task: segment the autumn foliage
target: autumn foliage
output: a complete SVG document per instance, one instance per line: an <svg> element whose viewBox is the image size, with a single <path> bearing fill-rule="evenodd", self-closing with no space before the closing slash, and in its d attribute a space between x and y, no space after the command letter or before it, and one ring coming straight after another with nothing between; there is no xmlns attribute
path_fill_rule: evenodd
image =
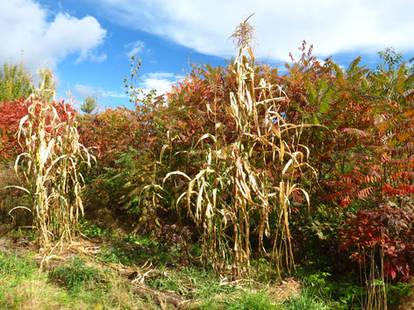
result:
<svg viewBox="0 0 414 310"><path fill-rule="evenodd" d="M158 235L171 225L178 231L191 226L191 240L205 244L205 256L223 258L216 270L224 270L232 260L221 255L236 244L250 257L270 259L279 243L278 236L292 243L287 247L302 265L324 257L334 268L344 268L334 264L346 261L349 265L346 271L358 276L358 271L377 277L379 269L387 282L404 281L414 274L414 79L412 68L403 63L394 66L371 69L361 65L361 58L357 58L345 70L329 58L322 62L312 55L312 50L304 43L301 48L302 56L286 65L286 73L282 75L276 68L258 63L239 61L253 66L249 72L256 78L248 80L250 89L260 89L262 79L273 85L272 91L254 92L253 102L261 102L255 111L257 119L243 125L242 139L238 114L231 98L240 89L237 73L231 63L225 67L197 66L164 97L151 94L143 97L131 96L134 109L118 108L91 115L79 116L80 141L96 155L98 162L86 177L89 181L85 199L88 207L107 209L114 214L114 218L127 221L132 230ZM28 113L25 100L0 102L0 160L12 160L19 151L14 135L21 117ZM292 169L275 150L275 145L280 149L286 147L315 169ZM295 124L292 140L278 144L274 140L283 129L282 124ZM296 190L284 200L279 197L282 182L289 180L307 193ZM277 107L264 107L263 98L274 96L278 91ZM289 236L281 234L281 217L285 217L289 225ZM276 207L266 209L268 201L280 207L283 200L287 207L281 214ZM245 235L244 243L234 237L242 230ZM129 90L134 90L133 85L126 85ZM214 205L214 212L207 211ZM269 119L269 111L275 115ZM308 194L311 204L307 205Z"/></svg>
<svg viewBox="0 0 414 310"><path fill-rule="evenodd" d="M28 108L34 99L28 98L30 99L20 99L11 101L7 100L0 102L0 162L5 162L12 163L15 159L17 155L21 153L21 148L17 140L17 133L20 121L28 112ZM63 121L65 121L65 108L73 114L77 112L70 106L61 101L58 102L53 102L54 107Z"/></svg>
<svg viewBox="0 0 414 310"><path fill-rule="evenodd" d="M360 65L361 59L357 58L344 70L329 58L322 63L312 55L312 49L303 44L301 58L287 65L287 74L280 75L277 69L266 65L256 64L254 71L258 82L262 78L280 86L286 96L279 103L279 112L290 123L318 124L301 132L301 142L309 148L310 163L318 172L317 181L303 174L302 181L311 197L310 218L303 197L295 194L290 198L294 207L289 217L305 226L298 230L307 231L308 236L292 236L296 249L307 246L301 242L310 238L321 238L327 227L336 231L329 239L330 244L345 252L357 263L363 262L368 252L361 249L381 249L385 257L386 272L391 278L404 277L413 273L413 262L408 259L412 253L412 224L414 165L414 140L413 75L404 63L390 70L370 69ZM194 66L188 77L174 86L164 101L159 97L147 97L145 102L135 99L135 110L120 109L107 111L85 119L82 131L85 144L96 146L98 154L110 168L105 176L111 184L125 184L118 194L124 209L132 208L142 215L142 209L150 209L160 216L159 221L168 223L168 217L189 223L185 210L176 209L175 203L186 187L182 180L164 184L164 189L156 188L170 171L180 171L188 175L194 175L207 164L204 151L216 147L212 140L203 138L206 134L222 136L229 146L237 140L236 122L230 115L230 93L237 91L236 75L231 67L214 67L207 66ZM312 220L318 217L316 210L336 215L323 224ZM258 237L259 222L251 231L252 240ZM190 152L203 137L201 152ZM262 167L270 177L275 172L273 167ZM231 197L223 193L221 198L230 201ZM262 157L258 151L255 155L258 161Z"/></svg>

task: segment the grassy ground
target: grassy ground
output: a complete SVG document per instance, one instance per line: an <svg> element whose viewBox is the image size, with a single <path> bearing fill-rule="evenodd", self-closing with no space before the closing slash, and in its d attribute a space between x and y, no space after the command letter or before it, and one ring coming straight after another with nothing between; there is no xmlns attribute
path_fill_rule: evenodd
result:
<svg viewBox="0 0 414 310"><path fill-rule="evenodd" d="M271 279L272 275L266 272L263 264L254 267L261 272L254 272L248 280L230 281L226 275L217 278L213 273L203 270L196 260L191 261L178 249L166 247L152 239L124 236L102 231L97 227L85 226L84 233L91 238L78 239L69 247L45 260L34 247L27 234L14 232L0 240L0 309L162 309L322 309L330 309L335 308L331 301L316 295L314 291L301 287L300 281L288 279L280 283ZM198 249L190 249L196 253Z"/></svg>

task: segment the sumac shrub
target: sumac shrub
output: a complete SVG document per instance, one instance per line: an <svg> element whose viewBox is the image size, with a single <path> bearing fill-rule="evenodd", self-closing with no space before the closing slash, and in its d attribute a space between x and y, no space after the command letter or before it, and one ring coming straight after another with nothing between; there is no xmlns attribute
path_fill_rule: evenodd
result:
<svg viewBox="0 0 414 310"><path fill-rule="evenodd" d="M382 251L384 256L383 269L384 267L384 274L392 280L397 279L406 279L413 274L414 262L414 212L411 208L398 207L394 205L389 204L381 205L377 209L362 210L358 211L356 215L350 215L347 221L347 225L343 229L341 233L342 239L341 249L349 251L353 260L361 265L368 264L368 254L374 251Z"/></svg>
<svg viewBox="0 0 414 310"><path fill-rule="evenodd" d="M0 102L0 162L12 163L18 154L19 154L23 151L17 141L17 132L21 118L28 114L28 108L34 99L30 98L26 100L22 99L11 101ZM62 121L65 121L65 106L67 111L73 114L77 112L69 105L64 103L64 101L58 101L53 103L53 105Z"/></svg>

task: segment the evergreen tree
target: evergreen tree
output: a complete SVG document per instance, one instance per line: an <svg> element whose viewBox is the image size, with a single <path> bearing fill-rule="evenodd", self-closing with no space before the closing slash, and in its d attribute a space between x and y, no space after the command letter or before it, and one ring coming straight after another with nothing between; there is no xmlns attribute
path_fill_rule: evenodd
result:
<svg viewBox="0 0 414 310"><path fill-rule="evenodd" d="M81 108L82 112L89 114L91 114L97 107L96 100L97 99L91 96L89 96L84 99L84 103L82 105L81 103Z"/></svg>

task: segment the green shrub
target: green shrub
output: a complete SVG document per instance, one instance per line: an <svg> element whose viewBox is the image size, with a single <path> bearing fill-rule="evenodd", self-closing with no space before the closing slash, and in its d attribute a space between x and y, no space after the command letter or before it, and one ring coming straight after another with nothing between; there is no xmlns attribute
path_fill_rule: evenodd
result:
<svg viewBox="0 0 414 310"><path fill-rule="evenodd" d="M398 283L394 284L387 284L386 288L387 290L387 299L390 305L394 307L399 306L401 303L401 299L405 298L404 297L410 296L414 293L413 292L412 286L408 283Z"/></svg>

